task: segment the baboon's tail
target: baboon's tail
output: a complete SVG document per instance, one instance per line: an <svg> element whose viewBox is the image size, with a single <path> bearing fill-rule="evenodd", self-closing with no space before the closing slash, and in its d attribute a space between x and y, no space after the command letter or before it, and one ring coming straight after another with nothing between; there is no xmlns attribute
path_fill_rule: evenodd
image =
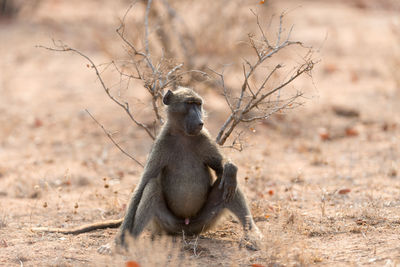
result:
<svg viewBox="0 0 400 267"><path fill-rule="evenodd" d="M100 229L111 228L116 228L120 226L123 220L123 218L115 220L110 220L99 222L84 225L69 229L63 228L41 227L36 227L30 228L31 231L36 232L60 233L65 234L71 234L76 235Z"/></svg>

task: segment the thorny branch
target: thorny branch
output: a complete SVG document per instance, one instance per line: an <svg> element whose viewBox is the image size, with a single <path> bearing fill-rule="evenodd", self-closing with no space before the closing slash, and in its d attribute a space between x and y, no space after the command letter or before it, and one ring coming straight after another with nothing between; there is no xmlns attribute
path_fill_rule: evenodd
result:
<svg viewBox="0 0 400 267"><path fill-rule="evenodd" d="M51 51L62 52L72 52L77 54L85 59L89 62L88 67L94 69L96 75L104 91L110 99L124 110L134 124L145 130L148 135L154 140L156 135L156 131L164 122L159 110L164 89L170 86L175 86L184 74L198 73L206 77L207 73L197 70L185 70L181 71L184 63L174 64L170 64L162 55L155 64L151 55L151 50L149 42L149 19L152 0L148 0L146 6L144 24L144 51L137 49L135 45L129 40L125 34L125 21L128 14L136 3L136 1L131 4L126 11L116 32L121 39L130 58L130 60L113 61L107 64L105 69L112 66L116 72L120 75L120 84L125 78L128 87L131 79L142 81L144 87L152 97L151 101L156 120L154 121L153 130L147 125L137 120L132 113L128 102L120 100L119 97L114 96L111 92L110 86L106 85L101 72L99 69L100 65L96 65L92 59L81 51L63 44L61 41L57 42L53 41L53 47L37 46ZM102 125L98 123L107 135L120 150L140 165L144 166L127 153L113 140L111 135L106 131ZM165 1L164 5L166 6L171 17L177 17L176 12Z"/></svg>
<svg viewBox="0 0 400 267"><path fill-rule="evenodd" d="M123 72L116 67L117 70L121 76L135 79L142 80L145 88L152 97L152 101L151 102L156 119L155 123L158 127L163 124L163 119L160 113L159 108L164 89L170 86L174 86L179 81L183 75L194 72L199 73L202 75L207 75L205 72L194 70L181 71L184 63L172 64L168 63L166 58L162 55L158 62L154 63L151 54L151 49L149 43L149 22L150 10L152 2L153 1L149 0L146 6L144 28L145 26L144 45L144 52L139 51L136 47L125 35L125 19L133 5L133 4L129 7L116 31L119 36L128 48L128 52L131 56L131 61L127 63L133 65L137 75L128 74ZM167 5L169 13L176 15L176 12L168 5ZM144 66L140 63L145 62ZM137 55L139 59L135 58Z"/></svg>
<svg viewBox="0 0 400 267"><path fill-rule="evenodd" d="M151 138L155 140L155 137L149 128L144 124L136 120L130 110L129 102L122 102L112 95L109 87L107 87L100 73L98 68L91 58L86 55L78 50L71 48L66 45L62 43L56 43L53 39L54 48L44 46L40 45L36 47L47 49L51 51L62 52L73 52L79 55L84 58L90 63L90 67L94 69L97 77L100 82L102 87L106 93L109 98L115 103L125 110L130 119L138 126L144 129Z"/></svg>
<svg viewBox="0 0 400 267"><path fill-rule="evenodd" d="M258 41L254 35L249 35L249 43L258 59L254 63L244 58L243 71L243 82L241 86L239 95L236 99L236 103L232 103L224 79L224 71L220 73L213 71L220 79L220 83L223 90L223 95L231 111L231 113L221 127L216 139L217 143L222 146L226 141L236 127L241 123L247 123L268 118L276 112L293 107L294 104L300 104L295 101L302 96L302 92L297 92L294 96L284 101L279 100L280 91L299 77L304 74L310 74L315 64L311 58L312 52L310 48L303 59L303 63L296 67L290 76L280 84L271 89L267 90L270 79L279 69L284 67L280 64L276 65L269 73L265 74L262 83L254 89L250 88L249 80L264 62L271 58L283 49L289 46L296 45L304 47L302 43L290 40L292 27L284 39L283 33L283 18L285 14L283 12L279 19L279 26L276 43L273 46L265 34L261 25L258 15L253 12L256 18L256 21L261 37ZM270 99L275 93L279 94L275 101ZM267 106L267 108L262 108L262 106Z"/></svg>
<svg viewBox="0 0 400 267"><path fill-rule="evenodd" d="M105 129L105 127L95 119L93 115L86 109L85 110L88 114L93 120L95 123L101 127L103 131L116 147L124 154L130 158L134 161L139 165L144 168L144 165L140 162L137 160L123 149L113 138L111 133Z"/></svg>
<svg viewBox="0 0 400 267"><path fill-rule="evenodd" d="M304 74L310 74L315 64L311 58L312 52L310 48L307 54L304 58L304 62L295 68L291 75L275 87L271 86L271 78L284 67L279 63L266 74L259 85L250 85L250 81L255 77L257 72L264 63L286 47L296 45L304 48L303 43L290 40L292 27L284 37L283 19L284 13L279 17L279 26L275 42L270 41L264 31L257 14L252 11L255 17L260 35L259 39L249 33L249 44L256 56L255 61L244 59L243 70L243 82L236 93L226 86L224 69L220 72L210 69L220 80L220 85L223 90L223 95L231 113L222 126L215 141L222 147L226 141L237 126L241 123L251 123L268 118L276 112L291 108L300 104L296 100L303 95L299 92L289 98L281 100L280 91ZM129 60L111 61L106 68L110 66L119 74L121 83L125 79L128 85L131 80L137 80L142 82L143 86L151 96L151 101L155 118L154 125L147 125L137 120L132 114L129 103L121 100L110 92L110 87L106 85L99 68L90 57L78 50L67 46L61 42L57 43L53 40L54 47L37 46L51 51L64 52L73 52L84 58L91 64L87 65L94 69L95 73L108 97L125 111L133 123L143 129L154 141L157 128L163 124L163 119L159 111L164 90L168 87L178 84L183 75L195 72L207 77L205 72L197 70L184 70L183 63L172 63L165 58L164 53L158 59L151 54L149 23L152 0L148 0L145 7L144 30L144 45L143 49L137 49L136 45L125 35L126 19L127 15L136 3L131 4L124 15L116 32L121 39L129 57ZM91 117L99 124L110 139L121 151L143 167L143 165L123 150L112 138L112 137L97 120L88 112ZM234 140L231 147L242 151L242 145L240 141L240 136L244 131L240 131L238 135ZM171 19L179 19L175 11L169 6L167 1L163 0ZM182 36L178 36L183 48L185 48L182 40ZM271 99L277 94L276 100Z"/></svg>

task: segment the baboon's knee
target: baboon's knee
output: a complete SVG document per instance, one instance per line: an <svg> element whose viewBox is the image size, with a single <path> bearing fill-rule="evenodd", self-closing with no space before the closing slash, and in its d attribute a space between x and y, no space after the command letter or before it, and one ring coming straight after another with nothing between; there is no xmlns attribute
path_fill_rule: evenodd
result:
<svg viewBox="0 0 400 267"><path fill-rule="evenodd" d="M224 164L223 174L226 176L236 176L238 169L233 163L229 162L228 162Z"/></svg>

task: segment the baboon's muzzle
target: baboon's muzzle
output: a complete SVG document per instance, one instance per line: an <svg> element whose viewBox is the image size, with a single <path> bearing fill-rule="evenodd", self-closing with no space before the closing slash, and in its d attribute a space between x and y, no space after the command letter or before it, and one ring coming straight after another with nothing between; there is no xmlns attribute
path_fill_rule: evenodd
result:
<svg viewBox="0 0 400 267"><path fill-rule="evenodd" d="M194 107L190 109L185 121L185 131L187 135L198 135L202 129L204 124L204 123L202 119L202 113L200 109L201 108Z"/></svg>

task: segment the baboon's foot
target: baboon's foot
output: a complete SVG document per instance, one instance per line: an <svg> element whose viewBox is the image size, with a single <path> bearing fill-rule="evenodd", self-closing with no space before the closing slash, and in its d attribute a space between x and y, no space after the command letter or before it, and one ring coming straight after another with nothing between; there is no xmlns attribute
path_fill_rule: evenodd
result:
<svg viewBox="0 0 400 267"><path fill-rule="evenodd" d="M256 225L254 225L252 230L246 231L246 232L243 238L241 239L240 243L240 247L244 247L250 250L257 251L261 249L261 244L263 239L263 235Z"/></svg>
<svg viewBox="0 0 400 267"><path fill-rule="evenodd" d="M113 246L111 241L110 243L105 244L99 247L97 250L98 253L104 255L111 255L113 250Z"/></svg>
<svg viewBox="0 0 400 267"><path fill-rule="evenodd" d="M256 225L254 223L253 228L253 229L247 233L247 234L253 238L257 239L261 241L264 237L262 233Z"/></svg>

